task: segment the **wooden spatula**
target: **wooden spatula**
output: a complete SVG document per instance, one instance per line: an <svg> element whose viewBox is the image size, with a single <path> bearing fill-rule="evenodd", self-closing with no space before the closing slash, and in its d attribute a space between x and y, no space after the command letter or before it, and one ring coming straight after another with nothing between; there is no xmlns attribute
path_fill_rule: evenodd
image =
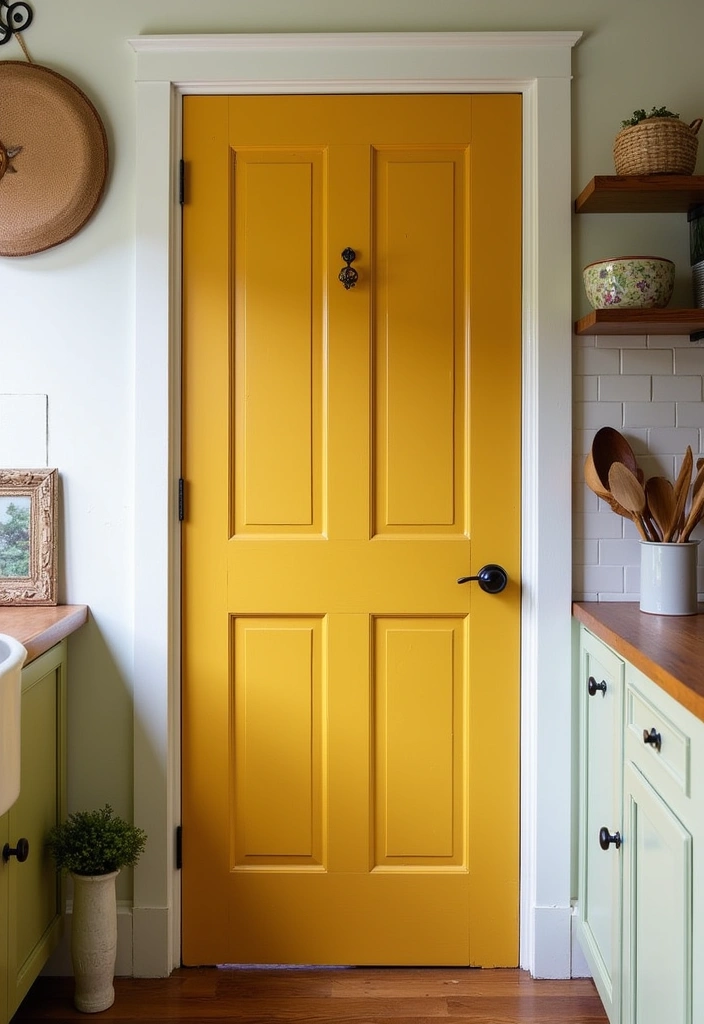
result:
<svg viewBox="0 0 704 1024"><path fill-rule="evenodd" d="M692 447L688 446L678 475L674 485L674 492L675 506L672 519L668 528L667 533L663 535L663 541L668 542L672 541L684 511L689 490L693 465Z"/></svg>

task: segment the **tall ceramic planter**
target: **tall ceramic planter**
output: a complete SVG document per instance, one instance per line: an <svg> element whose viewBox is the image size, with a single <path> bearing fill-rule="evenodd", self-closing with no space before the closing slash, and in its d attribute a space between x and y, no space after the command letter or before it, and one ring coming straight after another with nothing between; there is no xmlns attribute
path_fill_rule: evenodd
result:
<svg viewBox="0 0 704 1024"><path fill-rule="evenodd" d="M91 876L72 874L74 889L71 948L75 985L74 1004L79 1011L90 1013L105 1010L113 1004L115 995L113 984L117 942L117 923L115 881L119 871L103 875Z"/></svg>

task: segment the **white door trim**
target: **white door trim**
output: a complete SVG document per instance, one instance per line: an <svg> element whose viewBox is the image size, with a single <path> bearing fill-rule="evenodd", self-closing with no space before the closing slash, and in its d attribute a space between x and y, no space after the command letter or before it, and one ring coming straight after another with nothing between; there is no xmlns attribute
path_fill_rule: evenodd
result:
<svg viewBox="0 0 704 1024"><path fill-rule="evenodd" d="M174 829L179 820L179 531L175 501L180 458L180 220L177 167L181 148L181 96L190 93L229 93L518 92L524 97L523 483L521 965L540 977L570 976L571 747L570 650L571 556L571 317L571 118L570 107L571 51L582 35L578 32L539 33L351 33L140 37L129 42L137 54L135 453L134 820L149 831L150 843L134 875L134 974L163 977L179 962L180 882L174 867Z"/></svg>

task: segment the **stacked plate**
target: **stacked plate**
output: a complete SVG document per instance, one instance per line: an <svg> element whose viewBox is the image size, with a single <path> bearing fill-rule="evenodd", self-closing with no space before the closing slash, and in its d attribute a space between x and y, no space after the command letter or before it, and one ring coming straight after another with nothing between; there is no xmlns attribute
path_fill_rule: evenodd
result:
<svg viewBox="0 0 704 1024"><path fill-rule="evenodd" d="M696 308L704 308L704 261L692 265L692 276L694 296L694 303Z"/></svg>

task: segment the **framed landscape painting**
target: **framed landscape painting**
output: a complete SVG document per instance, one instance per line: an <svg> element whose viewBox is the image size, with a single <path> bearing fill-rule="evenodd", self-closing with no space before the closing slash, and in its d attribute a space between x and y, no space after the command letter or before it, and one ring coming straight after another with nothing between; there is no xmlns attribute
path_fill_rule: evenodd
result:
<svg viewBox="0 0 704 1024"><path fill-rule="evenodd" d="M57 469L0 469L0 605L55 605L57 601L57 533L58 473Z"/></svg>

